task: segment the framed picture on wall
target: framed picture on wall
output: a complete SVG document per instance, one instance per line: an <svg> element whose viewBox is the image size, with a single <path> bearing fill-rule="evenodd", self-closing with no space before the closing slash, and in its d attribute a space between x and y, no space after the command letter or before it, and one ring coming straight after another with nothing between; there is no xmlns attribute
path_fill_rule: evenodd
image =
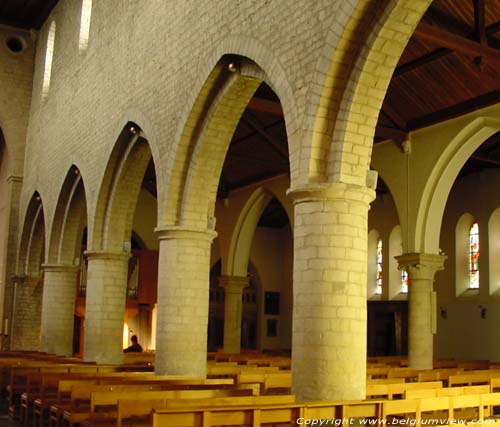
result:
<svg viewBox="0 0 500 427"><path fill-rule="evenodd" d="M264 314L267 315L279 315L280 313L280 293L278 292L265 292L264 301Z"/></svg>

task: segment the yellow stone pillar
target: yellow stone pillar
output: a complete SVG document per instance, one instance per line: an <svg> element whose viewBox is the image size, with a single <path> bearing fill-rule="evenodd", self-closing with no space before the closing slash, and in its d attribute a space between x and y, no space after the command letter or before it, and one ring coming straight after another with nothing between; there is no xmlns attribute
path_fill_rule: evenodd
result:
<svg viewBox="0 0 500 427"><path fill-rule="evenodd" d="M249 281L247 277L233 276L220 276L219 281L220 285L225 289L224 310L224 353L239 353L241 349L241 332L242 310L242 305L243 289L248 286Z"/></svg>
<svg viewBox="0 0 500 427"><path fill-rule="evenodd" d="M85 316L84 353L84 361L95 361L99 363L120 364L123 360L123 330L126 302L126 293L128 274L128 264L131 253L95 251L85 253L88 262L87 271L86 307Z"/></svg>
<svg viewBox="0 0 500 427"><path fill-rule="evenodd" d="M367 221L369 206L375 195L374 191L366 187L336 183L325 187L297 189L289 192L294 201L294 257L292 361L293 392L301 400L337 400L364 399L366 392L366 345L367 315L366 292L367 248Z"/></svg>
<svg viewBox="0 0 500 427"><path fill-rule="evenodd" d="M207 365L207 335L209 300L209 279L211 244L217 233L212 230L196 230L172 226L172 227L156 230L160 241L159 257L157 323L155 372L159 375L169 374L174 375L206 375Z"/></svg>
<svg viewBox="0 0 500 427"><path fill-rule="evenodd" d="M417 369L433 369L433 337L435 324L436 308L434 303L435 297L433 290L434 275L438 271L443 269L446 256L434 254L416 253L409 253L395 258L398 262L399 268L407 271L409 279L408 292L408 308L409 312L408 327L408 357L409 367Z"/></svg>
<svg viewBox="0 0 500 427"><path fill-rule="evenodd" d="M73 338L75 297L77 284L77 278L79 267L71 265L63 265L47 264L42 266L44 274L43 297L41 319L40 351L63 356L72 356L73 352Z"/></svg>

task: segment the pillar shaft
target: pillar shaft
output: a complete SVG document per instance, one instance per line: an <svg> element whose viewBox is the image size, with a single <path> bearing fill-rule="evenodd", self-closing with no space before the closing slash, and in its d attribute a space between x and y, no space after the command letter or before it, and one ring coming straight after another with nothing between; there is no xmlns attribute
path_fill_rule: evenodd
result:
<svg viewBox="0 0 500 427"><path fill-rule="evenodd" d="M444 268L444 261L446 257L439 255L412 253L397 257L399 268L407 270L409 279L408 296L409 324L408 327L408 357L409 367L417 369L433 369L433 324L432 320L435 315L432 311L433 307L433 284L435 272Z"/></svg>
<svg viewBox="0 0 500 427"><path fill-rule="evenodd" d="M230 276L220 276L220 285L225 289L224 312L224 353L239 353L241 349L241 333L242 311L242 303L243 289L248 286L248 277Z"/></svg>
<svg viewBox="0 0 500 427"><path fill-rule="evenodd" d="M129 253L91 252L87 252L86 256L88 260L86 304L84 346L84 360L100 363L110 363L114 364L121 363L123 359L122 347L123 337L123 329L126 301L126 293L128 270Z"/></svg>
<svg viewBox="0 0 500 427"><path fill-rule="evenodd" d="M157 230L160 241L158 283L158 304L155 371L159 375L167 374L180 375L206 375L207 363L207 333L209 301L209 275L211 244L216 232L209 230L192 230L175 227Z"/></svg>
<svg viewBox="0 0 500 427"><path fill-rule="evenodd" d="M374 191L365 187L337 183L325 188L295 190L290 193L294 200L295 223L294 228L294 291L292 357L293 392L301 400L365 399L366 377L366 316L367 222L369 203L374 198Z"/></svg>
<svg viewBox="0 0 500 427"><path fill-rule="evenodd" d="M44 352L65 356L71 356L73 353L73 337L74 315L75 297L77 282L78 267L67 265L43 265L44 280L41 321L40 350Z"/></svg>

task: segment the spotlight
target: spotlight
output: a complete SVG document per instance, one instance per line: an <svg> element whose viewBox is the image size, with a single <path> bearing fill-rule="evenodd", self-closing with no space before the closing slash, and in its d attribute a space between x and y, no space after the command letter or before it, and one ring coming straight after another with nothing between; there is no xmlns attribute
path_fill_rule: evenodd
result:
<svg viewBox="0 0 500 427"><path fill-rule="evenodd" d="M232 62L230 62L227 66L228 71L231 71L229 72L234 73L238 71L238 65L236 63Z"/></svg>

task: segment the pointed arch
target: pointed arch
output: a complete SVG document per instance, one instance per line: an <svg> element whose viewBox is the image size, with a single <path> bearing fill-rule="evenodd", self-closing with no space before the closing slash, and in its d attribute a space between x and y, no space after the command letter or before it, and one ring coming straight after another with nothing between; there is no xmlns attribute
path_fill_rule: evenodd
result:
<svg viewBox="0 0 500 427"><path fill-rule="evenodd" d="M409 0L387 0L374 2L369 0L361 0L353 10L347 5L344 12L350 15L350 19L343 27L342 36L338 36L340 23L333 26L329 38L337 43L325 44L325 53L320 56L315 77L320 90L320 95L310 96L308 110L312 110L314 121L310 135L312 143L305 145L306 153L301 153L301 159L308 163L304 166L309 180L317 182L327 181L351 183L364 186L369 165L374 133L380 109L394 70L405 47L415 28L430 4L431 0L416 2Z"/></svg>
<svg viewBox="0 0 500 427"><path fill-rule="evenodd" d="M101 250L121 252L124 250L124 244L130 242L135 209L145 172L150 162L154 164L152 152L146 137L139 126L132 122L128 122L123 128L111 153L101 185L97 203L92 223L93 227L89 232L89 247L93 250Z"/></svg>
<svg viewBox="0 0 500 427"><path fill-rule="evenodd" d="M14 278L15 286L13 300L12 329L17 332L11 335L11 349L16 350L39 350L40 328L43 284L42 267L45 256L45 223L43 205L39 193L35 192L29 202L25 217L18 257L17 274Z"/></svg>
<svg viewBox="0 0 500 427"><path fill-rule="evenodd" d="M217 187L225 156L233 134L243 112L260 84L264 81L274 88L272 78L255 62L247 57L232 55L223 55L218 57L218 61L207 77L195 99L179 134L178 145L170 162L170 171L168 195L164 216L160 220L167 225L189 226L201 229L211 228ZM285 120L287 131L287 139L292 153L289 129L295 125L295 108L284 107ZM292 98L286 80L279 82L278 97L282 91L287 94L288 106ZM237 63L238 72L232 72L227 68L230 62ZM274 64L277 70L282 69L274 62L269 62L270 55L263 61L270 65ZM229 52L236 52L234 46L228 45ZM293 125L289 124L287 114L292 117ZM294 166L292 165L290 174L294 175ZM276 73L273 68L270 73Z"/></svg>
<svg viewBox="0 0 500 427"><path fill-rule="evenodd" d="M17 270L19 275L40 277L40 268L44 260L45 252L45 220L42 200L39 193L36 190L29 202L25 217L18 257Z"/></svg>
<svg viewBox="0 0 500 427"><path fill-rule="evenodd" d="M80 257L82 237L84 229L87 225L87 207L85 189L80 170L73 164L67 174L60 192L52 224L49 242L49 246L47 259L49 264L61 264L72 265L77 263Z"/></svg>
<svg viewBox="0 0 500 427"><path fill-rule="evenodd" d="M418 210L416 221L415 242L415 248L424 253L439 253L439 241L442 218L448 194L460 170L467 160L482 143L495 133L500 131L500 120L489 117L477 117L466 126L461 129L452 139L434 166L426 183Z"/></svg>

